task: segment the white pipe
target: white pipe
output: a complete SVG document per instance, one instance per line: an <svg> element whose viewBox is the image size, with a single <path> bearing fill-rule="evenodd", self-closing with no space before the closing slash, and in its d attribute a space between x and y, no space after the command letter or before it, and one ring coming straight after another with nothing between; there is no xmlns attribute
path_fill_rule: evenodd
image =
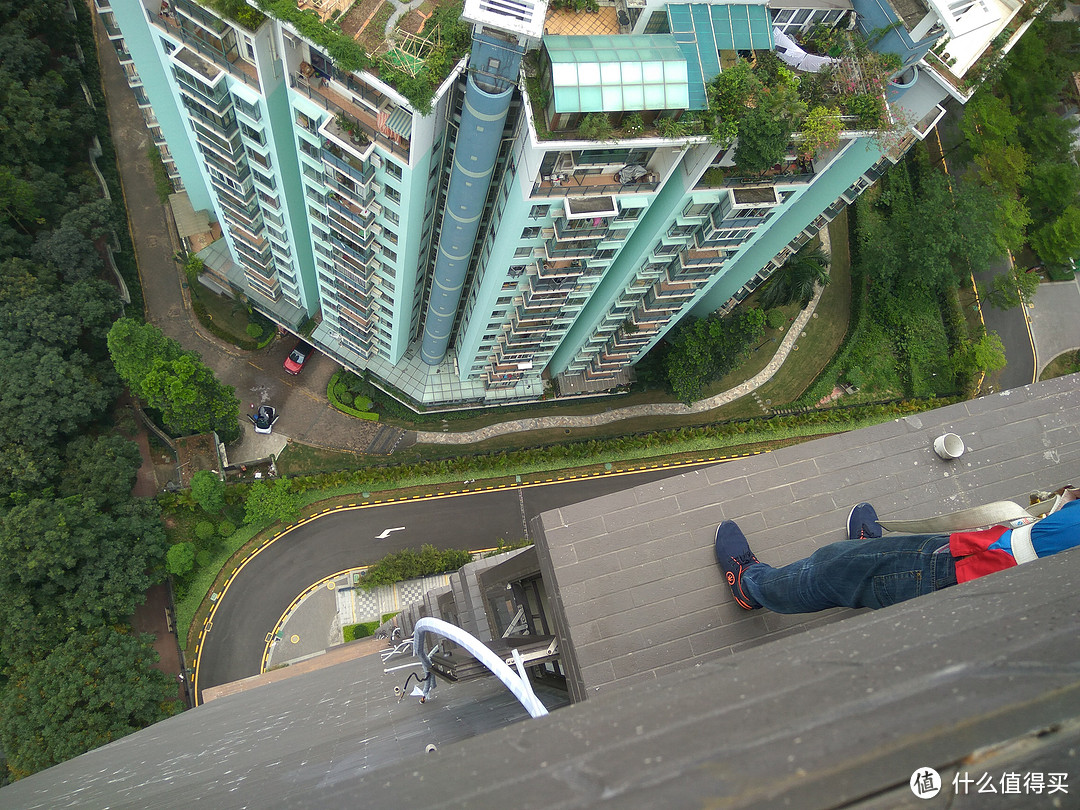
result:
<svg viewBox="0 0 1080 810"><path fill-rule="evenodd" d="M423 664L426 673L430 673L431 669L430 660L424 650L424 636L429 632L442 636L462 646L489 669L515 696L533 718L548 715L547 709L534 694L527 679L517 674L479 640L462 629L443 620L431 617L424 617L417 621L413 629L413 653Z"/></svg>

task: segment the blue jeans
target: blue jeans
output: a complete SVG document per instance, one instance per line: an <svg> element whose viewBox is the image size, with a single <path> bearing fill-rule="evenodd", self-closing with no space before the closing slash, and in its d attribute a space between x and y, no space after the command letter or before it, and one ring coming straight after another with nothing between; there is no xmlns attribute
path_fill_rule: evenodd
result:
<svg viewBox="0 0 1080 810"><path fill-rule="evenodd" d="M874 539L840 541L821 548L807 558L780 568L757 563L745 567L741 580L744 591L761 605L777 613L813 612L835 607L880 608L956 584L955 562L949 551L949 535L899 535Z"/></svg>

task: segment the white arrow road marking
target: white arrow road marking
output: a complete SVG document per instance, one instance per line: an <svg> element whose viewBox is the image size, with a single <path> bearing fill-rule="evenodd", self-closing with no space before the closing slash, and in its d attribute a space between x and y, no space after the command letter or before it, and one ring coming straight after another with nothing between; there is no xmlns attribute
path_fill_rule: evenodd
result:
<svg viewBox="0 0 1080 810"><path fill-rule="evenodd" d="M377 535L375 539L382 540L387 539L392 532L405 530L406 527L395 527L385 529L381 534Z"/></svg>

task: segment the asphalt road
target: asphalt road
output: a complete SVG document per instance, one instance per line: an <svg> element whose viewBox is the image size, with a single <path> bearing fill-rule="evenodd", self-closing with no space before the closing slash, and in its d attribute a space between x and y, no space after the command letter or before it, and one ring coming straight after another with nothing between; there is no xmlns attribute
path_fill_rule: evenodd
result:
<svg viewBox="0 0 1080 810"><path fill-rule="evenodd" d="M496 545L500 538L512 542L525 536L527 522L539 514L555 508L686 472L680 468L604 477L379 506L330 513L293 529L249 560L228 587L217 608L210 631L205 634L197 665L197 690L204 689L259 674L266 637L296 596L318 580L343 570L375 562L388 553L429 543L440 548L484 548ZM376 538L387 528L406 527L382 540Z"/></svg>
<svg viewBox="0 0 1080 810"><path fill-rule="evenodd" d="M1003 311L992 307L984 301L982 305L982 314L988 332L997 332L1005 349L1007 364L1005 368L991 376L992 383L996 390L1006 390L1025 386L1035 381L1035 350L1023 307ZM932 159L944 160L951 170L952 154L962 145L963 137L959 129L959 122L963 108L952 102L947 105L947 112L926 142ZM990 263L987 269L974 275L979 286L988 286L995 276L1009 272L1011 263L1009 257L1002 257Z"/></svg>
<svg viewBox="0 0 1080 810"><path fill-rule="evenodd" d="M996 309L983 301L982 312L987 332L997 332L1005 349L1007 366L993 376L996 390L1008 390L1035 383L1035 357L1034 348L1026 320L1025 310L1021 305L1008 310ZM998 259L986 271L976 274L976 280L981 285L989 285L994 277L1010 271L1009 259Z"/></svg>

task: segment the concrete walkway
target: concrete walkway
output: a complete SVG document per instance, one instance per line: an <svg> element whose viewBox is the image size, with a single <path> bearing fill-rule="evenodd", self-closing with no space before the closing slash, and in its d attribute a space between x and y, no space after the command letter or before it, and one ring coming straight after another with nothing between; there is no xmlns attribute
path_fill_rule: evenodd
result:
<svg viewBox="0 0 1080 810"><path fill-rule="evenodd" d="M1080 349L1080 278L1074 276L1073 280L1058 282L1043 282L1039 286L1031 306L1027 311L1035 345L1036 361L1036 379L1053 359L1066 352Z"/></svg>

